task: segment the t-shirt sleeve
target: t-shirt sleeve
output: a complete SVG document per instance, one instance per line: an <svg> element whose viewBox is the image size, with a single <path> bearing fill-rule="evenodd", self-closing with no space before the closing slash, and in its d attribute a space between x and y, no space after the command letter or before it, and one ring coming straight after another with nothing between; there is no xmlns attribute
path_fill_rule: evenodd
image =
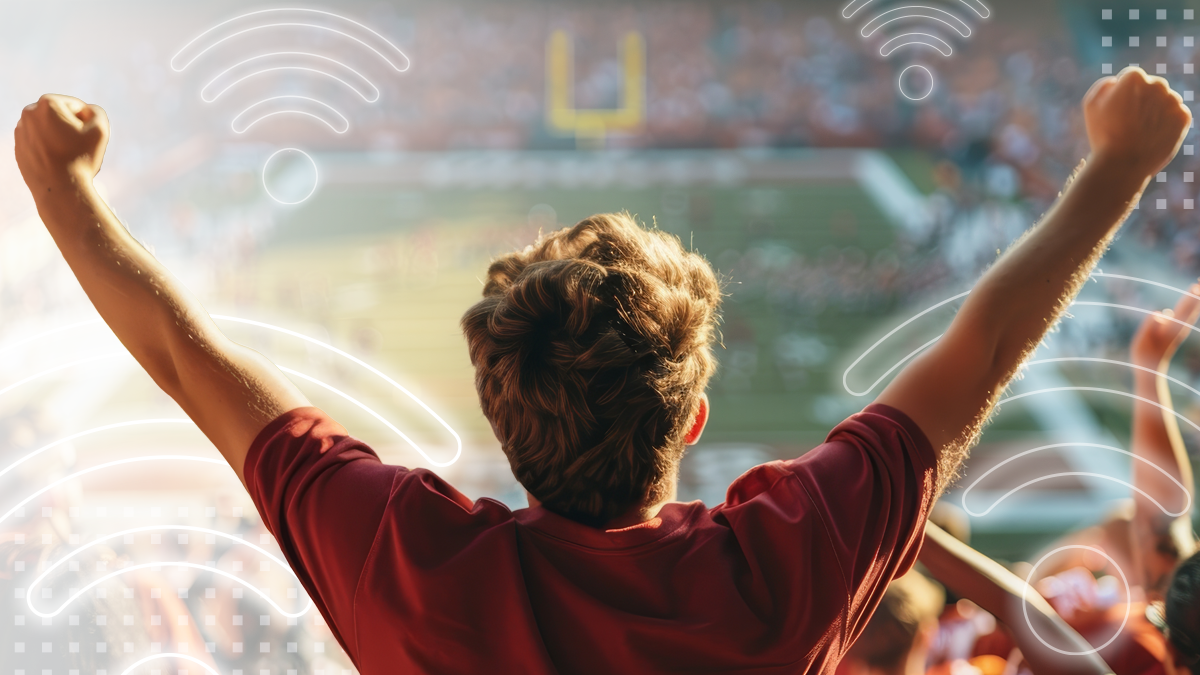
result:
<svg viewBox="0 0 1200 675"><path fill-rule="evenodd" d="M842 621L841 649L848 648L865 626L891 580L909 571L916 559L936 488L936 457L925 435L902 411L875 403L837 426L820 446L794 460L774 462L754 468L731 485L723 509L732 516L740 510L756 514L754 518L741 517L738 525L750 540L769 536L771 554L788 566L779 574L794 600L841 606L829 619Z"/></svg>
<svg viewBox="0 0 1200 675"><path fill-rule="evenodd" d="M256 438L248 454L243 472L248 490L266 526L275 537L287 560L346 652L353 657L355 644L354 601L358 583L375 539L396 477L407 469L383 464L369 446L349 436L344 428L320 410L312 407L293 410L272 421Z"/></svg>

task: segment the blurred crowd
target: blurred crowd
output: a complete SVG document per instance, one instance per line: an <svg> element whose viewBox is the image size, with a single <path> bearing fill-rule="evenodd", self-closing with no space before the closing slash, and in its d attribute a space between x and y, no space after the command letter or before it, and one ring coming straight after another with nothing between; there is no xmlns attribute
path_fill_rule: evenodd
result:
<svg viewBox="0 0 1200 675"><path fill-rule="evenodd" d="M611 149L852 147L914 150L932 160L911 177L929 197L922 226L901 232L887 249L873 252L852 244L801 252L764 236L743 249L708 252L720 271L736 270L720 387L749 388L749 376L758 366L751 326L737 317L736 304L764 302L791 316L816 316L830 308L870 316L938 294L960 292L1049 205L1088 148L1079 101L1107 62L1116 70L1132 62L1165 74L1181 92L1192 87L1195 50L1177 21L1105 24L1098 16L1071 28L1051 10L1006 17L1003 8L949 59L929 60L938 82L929 100L914 105L895 90L903 55L885 60L827 3L743 2L539 3L506 1L347 5L347 11L400 44L413 58L413 68L387 85L382 103L356 109L350 134L316 141L337 150L403 151L573 149L576 139L551 133L545 123L545 46L551 31L564 28L574 39L577 107L611 108L621 105L620 35L636 29L647 44L646 118L642 128L609 135ZM61 557L85 527L48 518L26 520L28 530L0 536L0 632L25 646L15 662L35 672L52 657L73 668L101 668L127 652L184 651L226 673L296 670L332 674L346 667L330 633L311 613L292 623L226 577L188 567L117 577L92 590L49 629L17 593L32 572ZM174 49L216 18L181 6L170 31L115 13L124 31L96 61L54 62L85 26L67 26L48 39L31 28L27 39L0 41L0 56L10 63L51 63L63 73L54 85L109 109L118 139L105 168L115 193L139 210L139 231L171 242L194 261L214 260L231 269L252 264L257 240L271 228L273 215L246 196L257 188L255 173L238 169L223 187L231 202L212 209L175 197L157 201L146 196L173 178L232 155L213 149L234 141L222 111L202 106L167 64ZM16 167L0 165L0 339L20 320L50 315L86 302L47 239L37 239ZM1135 275L1156 278L1200 274L1200 235L1192 211L1200 189L1192 180L1200 166L1190 134L1183 153L1150 187L1110 260ZM156 544L148 531L131 544L98 549L82 561L112 569L150 558L214 565L247 578L265 573L243 548L195 535L186 545L165 529ZM974 639L995 627L968 605L944 604L933 600L944 624L929 648L946 664L978 657ZM834 346L807 332L783 332L771 349L785 389L802 388L807 370L830 359ZM1062 334L1078 354L1124 348L1137 319L1109 312L1065 322ZM15 69L0 97L0 121L15 122L17 111L43 88L36 69ZM262 526L227 511L206 526L260 542ZM1160 301L1141 285L1115 283L1105 288L1115 302L1146 307ZM66 597L78 566L67 569L49 604ZM17 423L0 419L0 442L17 439ZM1200 378L1200 352L1184 352L1184 366ZM968 643L954 642L955 620L976 632ZM51 656L44 655L39 631L56 636ZM1129 30L1142 30L1141 47L1125 47ZM108 616L107 623L77 624L78 616ZM912 595L939 594L916 582ZM80 635L63 641L63 624ZM155 635L129 626L162 627ZM1046 588L1052 598L1071 595Z"/></svg>
<svg viewBox="0 0 1200 675"><path fill-rule="evenodd" d="M217 507L195 508L65 506L65 502L18 513L0 543L0 596L6 672L115 674L129 668L135 660L147 659L146 672L163 672L280 673L304 672L319 675L348 675L352 669L327 626L286 569L246 543L280 554L258 520L226 497ZM271 606L272 602L298 617L287 617Z"/></svg>

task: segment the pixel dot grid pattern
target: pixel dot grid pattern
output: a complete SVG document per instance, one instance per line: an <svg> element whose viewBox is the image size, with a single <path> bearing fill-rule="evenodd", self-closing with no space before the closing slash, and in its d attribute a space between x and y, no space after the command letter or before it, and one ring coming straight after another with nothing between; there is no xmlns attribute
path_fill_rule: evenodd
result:
<svg viewBox="0 0 1200 675"><path fill-rule="evenodd" d="M282 617L260 602L252 602L256 590L243 583L216 583L198 578L191 585L178 588L131 578L128 585L102 586L83 592L92 601L121 600L128 614L93 613L63 602L79 591L48 582L35 589L15 583L11 600L16 612L0 619L7 642L0 650L18 658L23 655L149 653L131 672L155 675L189 675L188 661L196 673L214 672L203 657L220 651L229 656L244 654L326 654L325 623L317 611L298 617ZM277 550L272 536L255 530L244 507L205 507L183 506L71 507L67 509L47 506L17 510L13 515L82 525L89 520L118 518L140 524L148 519L164 522L160 532L149 531L123 535L117 543L149 553L162 560L179 559L178 551L203 542L220 559L204 561L206 566L226 571L229 577L261 579L279 568L261 555L232 555L236 546L219 547L217 534L172 531L181 521L206 526L242 522L247 530L228 537ZM65 569L79 573L84 565L102 574L136 566L128 557L98 560L70 554ZM194 634L239 635L242 627L254 626L241 641L231 637L223 641L155 640L155 635L180 635L173 627L186 627L192 622L203 623ZM130 629L131 641L116 642L111 639L84 640L81 635L106 631L111 626L151 627L148 646ZM55 560L14 560L7 560L0 574L18 580L51 567ZM123 675L123 671L3 668L3 675ZM81 536L70 531L61 542L56 535L11 533L12 544L80 544ZM307 604L302 590L293 584L281 589L277 586L256 589L268 597L274 593L297 607ZM230 675L297 675L297 668L233 669ZM63 612L41 618L28 611L27 602L46 608L62 607ZM171 563L149 567L151 574L169 582ZM316 669L313 675L351 675L352 669ZM247 638L268 635L264 627L279 626L267 640ZM224 607L243 613L219 613ZM206 605L211 613L195 610ZM328 648L334 652L339 648L330 642Z"/></svg>
<svg viewBox="0 0 1200 675"><path fill-rule="evenodd" d="M1101 75L1113 75L1126 66L1140 66L1149 73L1166 78L1189 106L1195 101L1194 79L1195 69L1195 35L1187 34L1194 26L1195 10L1131 9L1126 13L1110 9L1101 9L1102 49ZM1164 172L1157 174L1156 183L1170 183L1169 198L1154 197L1153 209L1158 211L1180 208L1186 211L1194 210L1197 194L1194 184L1194 172ZM1181 149L1182 156L1195 156L1195 121ZM1113 17L1128 20L1118 24Z"/></svg>

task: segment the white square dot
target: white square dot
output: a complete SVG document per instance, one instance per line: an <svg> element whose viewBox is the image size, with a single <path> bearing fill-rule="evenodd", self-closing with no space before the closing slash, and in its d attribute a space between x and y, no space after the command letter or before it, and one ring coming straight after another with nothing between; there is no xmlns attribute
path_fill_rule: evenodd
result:
<svg viewBox="0 0 1200 675"><path fill-rule="evenodd" d="M1184 101L1194 101L1194 90L1185 90L1183 93L1183 97Z"/></svg>
<svg viewBox="0 0 1200 675"><path fill-rule="evenodd" d="M1156 182L1163 183L1167 182L1167 176L1166 172L1159 172L1156 176Z"/></svg>
<svg viewBox="0 0 1200 675"><path fill-rule="evenodd" d="M324 650L325 645L324 642L314 642L313 649L314 653L324 653L325 649Z"/></svg>
<svg viewBox="0 0 1200 675"><path fill-rule="evenodd" d="M1186 20L1194 20L1194 9L1184 9L1183 12L1183 18Z"/></svg>
<svg viewBox="0 0 1200 675"><path fill-rule="evenodd" d="M1102 36L1102 47L1112 47L1112 36Z"/></svg>
<svg viewBox="0 0 1200 675"><path fill-rule="evenodd" d="M1129 36L1129 47L1140 47L1140 36Z"/></svg>
<svg viewBox="0 0 1200 675"><path fill-rule="evenodd" d="M1167 207L1167 200L1160 198L1156 200L1156 208L1159 210L1165 210Z"/></svg>
<svg viewBox="0 0 1200 675"><path fill-rule="evenodd" d="M1167 73L1167 68L1166 64L1160 63L1156 65L1156 74L1162 75Z"/></svg>
<svg viewBox="0 0 1200 675"><path fill-rule="evenodd" d="M1157 20L1165 20L1167 17L1167 13L1165 9L1158 9L1156 12L1156 16Z"/></svg>
<svg viewBox="0 0 1200 675"><path fill-rule="evenodd" d="M1111 63L1103 63L1102 66L1102 74L1108 75L1113 73L1113 67Z"/></svg>
<svg viewBox="0 0 1200 675"><path fill-rule="evenodd" d="M1112 9L1103 9L1102 12L1102 20L1112 20Z"/></svg>
<svg viewBox="0 0 1200 675"><path fill-rule="evenodd" d="M1164 36L1157 36L1156 39L1156 47L1167 47L1167 38Z"/></svg>
<svg viewBox="0 0 1200 675"><path fill-rule="evenodd" d="M1194 199L1184 199L1184 210L1194 210Z"/></svg>
<svg viewBox="0 0 1200 675"><path fill-rule="evenodd" d="M1184 183L1190 183L1194 182L1194 172L1184 172Z"/></svg>
<svg viewBox="0 0 1200 675"><path fill-rule="evenodd" d="M1194 74L1194 64L1190 63L1186 63L1182 65L1184 74Z"/></svg>
<svg viewBox="0 0 1200 675"><path fill-rule="evenodd" d="M1183 146L1184 154L1186 156L1190 156L1194 155L1194 144L1187 144Z"/></svg>
<svg viewBox="0 0 1200 675"><path fill-rule="evenodd" d="M1130 9L1129 12L1129 19L1134 20L1138 20L1140 17L1140 13L1138 9Z"/></svg>
<svg viewBox="0 0 1200 675"><path fill-rule="evenodd" d="M1185 47L1194 47L1194 36L1185 36L1183 39L1183 43Z"/></svg>

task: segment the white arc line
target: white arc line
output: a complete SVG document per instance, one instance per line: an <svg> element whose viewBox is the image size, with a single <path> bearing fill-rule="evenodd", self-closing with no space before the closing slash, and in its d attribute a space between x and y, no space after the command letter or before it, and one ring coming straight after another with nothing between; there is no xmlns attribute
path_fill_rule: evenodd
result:
<svg viewBox="0 0 1200 675"><path fill-rule="evenodd" d="M1061 546L1047 553L1032 566L1026 578L1026 582L1022 590L1022 607L1027 625L1042 644L1058 653L1069 656L1081 656L1095 653L1106 647L1120 636L1129 618L1131 605L1130 598L1130 586L1125 574L1115 560L1102 550L1091 546L1079 544ZM1036 630L1030 621L1028 613L1028 591L1031 587L1030 581L1033 577L1039 565L1049 557L1062 550L1075 549L1089 550L1102 556L1111 563L1120 576L1126 590L1125 614L1120 626L1109 640L1103 644L1088 650L1075 652L1059 649L1049 644Z"/></svg>
<svg viewBox="0 0 1200 675"><path fill-rule="evenodd" d="M953 54L952 46L944 40L934 35L926 33L915 32L898 35L885 42L880 48L881 56L887 57L897 50L906 46L919 45L927 46L936 50L944 56L948 57Z"/></svg>
<svg viewBox="0 0 1200 675"><path fill-rule="evenodd" d="M899 367L938 340L942 335L933 338L906 356L890 368L865 390L861 392L854 392L847 383L849 372L882 343L902 329L923 316L945 305L968 295L972 291L968 290L941 301L929 307L900 324L880 338L850 364L843 373L842 383L847 392L854 396L863 396L868 394L889 375Z"/></svg>
<svg viewBox="0 0 1200 675"><path fill-rule="evenodd" d="M320 100L305 96L295 95L283 95L266 98L250 105L237 115L231 123L231 129L237 134L243 134L260 121L273 116L283 114L296 114L311 117L323 123L337 134L345 134L349 129L349 123L347 118L330 105ZM264 114L238 129L238 120L257 107L282 99L301 100L312 102L329 110L341 120L343 126L340 130L322 116L304 110L292 109L278 110Z"/></svg>
<svg viewBox="0 0 1200 675"><path fill-rule="evenodd" d="M1200 426L1172 408L1138 395L1123 391L1099 387L1079 386L1064 386L1047 388L1011 395L996 402L995 407L997 408L1008 402L1035 395L1063 391L1086 391L1119 395L1134 399L1157 407L1165 412L1169 412L1179 419L1200 432Z"/></svg>
<svg viewBox="0 0 1200 675"><path fill-rule="evenodd" d="M437 466L448 466L458 460L462 453L462 441L460 436L446 421L424 402L409 390L381 371L362 360L329 344L295 331L270 324L243 318L215 314L210 316L215 320L235 322L274 331L300 339L325 349L362 367L389 384L407 397L433 418L455 439L457 447L454 457L446 463L440 463L430 459L427 454L418 448L419 452Z"/></svg>
<svg viewBox="0 0 1200 675"><path fill-rule="evenodd" d="M289 613L272 600L269 595L243 579L214 567L187 562L171 561L155 561L122 568L92 582L85 587L76 591L56 610L50 613L42 613L33 606L33 590L57 568L70 560L83 550L96 546L108 540L134 533L161 530L178 530L217 535L249 547L270 559L287 571L299 582L298 577L287 562L277 557L268 551L250 542L230 534L208 528L176 525L164 525L133 528L109 534L92 541L73 550L47 568L29 584L26 593L27 605L32 612L42 618L52 618L62 612L75 600L92 588L110 579L128 572L152 566L183 566L210 571L234 580L254 590L282 615L289 618L297 618L307 613L313 606L311 599L306 608L296 613Z"/></svg>
<svg viewBox="0 0 1200 675"><path fill-rule="evenodd" d="M986 471L974 480L962 493L961 502L965 512L974 517L982 517L988 515L1007 498L1024 488L1036 483L1058 477L1078 476L1100 478L1121 484L1141 494L1148 499L1166 515L1173 518L1181 516L1191 511L1192 499L1190 493L1181 482L1155 463L1126 450L1108 445L1085 442L1065 442L1046 445L1019 453L1000 462ZM1114 451L1121 453L1151 466L1176 484L1185 498L1186 506L1178 513L1171 512L1151 495L1134 485L1119 478L1103 474L1088 472L1063 472L1046 475L1029 480L1005 493L983 512L974 512L967 504L967 496L977 485L989 475L1009 463L1037 452L1062 447L1088 447Z"/></svg>
<svg viewBox="0 0 1200 675"><path fill-rule="evenodd" d="M854 397L865 396L875 389L884 379L898 368L938 340L942 335L935 337L903 358L890 368L864 391L856 393L848 384L848 373L882 343L909 324L932 311L969 294L969 290L953 296L925 309L897 326L880 338L850 364L843 373L842 383L845 390ZM1089 276L1094 277L1118 279L1152 285L1200 300L1200 296L1185 290L1151 280L1131 276L1093 271ZM1074 301L1071 306L1098 306L1128 310L1145 314L1156 314L1156 311L1125 305L1092 301ZM1187 328L1194 332L1200 332L1200 328L1173 317L1162 316L1167 319ZM1030 364L1051 361L1046 359L1028 362Z"/></svg>
<svg viewBox="0 0 1200 675"><path fill-rule="evenodd" d="M916 18L925 18L942 23L954 30L963 37L967 38L971 36L971 29L962 19L947 11L939 8L917 5L909 5L885 11L876 16L863 26L860 33L864 38L870 37L884 26L895 21ZM884 17L898 12L908 12L885 20ZM922 13L922 10L927 10L931 13Z"/></svg>
<svg viewBox="0 0 1200 675"><path fill-rule="evenodd" d="M49 369L27 377L0 389L0 396L2 396L10 391L30 382L51 374L76 366L114 358L127 355L119 352L90 357L62 364Z"/></svg>
<svg viewBox="0 0 1200 675"><path fill-rule="evenodd" d="M985 19L990 17L991 13L990 9L979 0L958 0L971 9L981 18ZM875 0L853 0L842 10L842 16L847 19L851 18L864 7Z"/></svg>
<svg viewBox="0 0 1200 675"><path fill-rule="evenodd" d="M189 461L212 464L228 467L227 463L224 459L220 460L202 457L181 455L155 455L130 458L103 463L81 470L50 483L30 495L0 516L0 522L7 520L11 515L34 499L68 481L104 469L125 464L150 461Z"/></svg>
<svg viewBox="0 0 1200 675"><path fill-rule="evenodd" d="M378 101L380 96L380 91L366 76L342 62L322 55L308 52L273 52L246 59L224 70L207 83L201 90L201 99L207 103L213 102L236 85L248 79L270 72L281 70L298 70L316 73L329 77L341 83L356 93L366 102L371 103ZM302 66L282 66L262 69L241 77L210 97L205 93L217 82L228 73L254 60L278 56L290 56L311 57L331 62L355 74L373 90L373 98L362 92L355 86L328 72L319 69Z"/></svg>
<svg viewBox="0 0 1200 675"><path fill-rule="evenodd" d="M1137 282L1158 287L1192 297L1200 300L1200 296L1193 294L1189 291L1165 284L1147 279L1118 274L1106 273L1099 271L1094 271L1089 275L1093 277L1111 278Z"/></svg>
<svg viewBox="0 0 1200 675"><path fill-rule="evenodd" d="M195 657L179 653L162 653L149 656L135 662L128 667L121 675L129 675L138 667L146 663L154 660L170 658L186 660L195 663L199 665L212 675L220 675L220 673L206 663Z"/></svg>
<svg viewBox="0 0 1200 675"><path fill-rule="evenodd" d="M1059 362L1074 362L1079 361L1104 363L1114 365L1120 365L1146 372L1174 383L1188 390L1200 400L1200 391L1182 381L1156 369L1138 365L1130 362L1094 357L1055 357L1053 358L1039 359L1026 362L1023 366L1028 366Z"/></svg>
<svg viewBox="0 0 1200 675"><path fill-rule="evenodd" d="M182 47L171 59L170 66L176 72L181 72L202 55L222 43L244 33L265 28L284 26L310 27L337 33L354 40L379 56L398 72L406 72L411 64L409 57L389 40L377 32L363 24L341 15L319 10L300 8L277 8L250 12L219 23L198 35ZM248 17L270 12L307 12L331 17L345 21L365 30L381 40L404 59L404 67L399 66L369 44L353 36L329 27L315 24L287 23L271 24L256 26L239 31L216 41L199 52L182 65L177 65L176 61L183 52L203 37L229 23Z"/></svg>
<svg viewBox="0 0 1200 675"><path fill-rule="evenodd" d="M454 438L456 449L454 456L448 461L442 462L433 459L417 444L377 413L360 402L330 385L298 371L287 369L291 373L325 388L350 401L381 421L433 465L440 467L450 466L461 457L463 446L461 437L450 424L411 391L372 365L330 344L295 331L260 321L225 315L214 314L210 317L216 321L224 321L257 327L290 336L319 347L356 364L390 385L420 407ZM158 423L173 423L194 424L190 419L169 418L140 420L107 425L70 435L32 452L0 472L0 478L17 465L42 452L62 443L105 430L127 426ZM4 347L0 351L12 348L54 333L102 322L99 318L53 329ZM42 373L38 376L87 361L83 360ZM10 385L5 391L13 389L17 385ZM893 333L904 326L907 322L892 331ZM919 315L908 322L915 320Z"/></svg>
<svg viewBox="0 0 1200 675"><path fill-rule="evenodd" d="M440 467L449 466L456 460L457 456L449 462L439 462L428 455L422 448L385 418L366 405L351 396L332 386L322 381L295 370L282 366L276 366L285 373L297 376L340 396L365 411L387 427L408 444L430 463Z"/></svg>
<svg viewBox="0 0 1200 675"><path fill-rule="evenodd" d="M77 328L87 326L103 323L102 319L96 318L70 324L52 329L0 346L0 354L4 353L11 350L56 334Z"/></svg>
<svg viewBox="0 0 1200 675"><path fill-rule="evenodd" d="M23 456L0 471L0 477L2 477L14 468L37 455L45 451L68 442L100 432L118 428L150 424L183 424L195 426L191 419L183 418L162 418L160 419L144 419L111 424L98 427L72 434L54 441Z"/></svg>

